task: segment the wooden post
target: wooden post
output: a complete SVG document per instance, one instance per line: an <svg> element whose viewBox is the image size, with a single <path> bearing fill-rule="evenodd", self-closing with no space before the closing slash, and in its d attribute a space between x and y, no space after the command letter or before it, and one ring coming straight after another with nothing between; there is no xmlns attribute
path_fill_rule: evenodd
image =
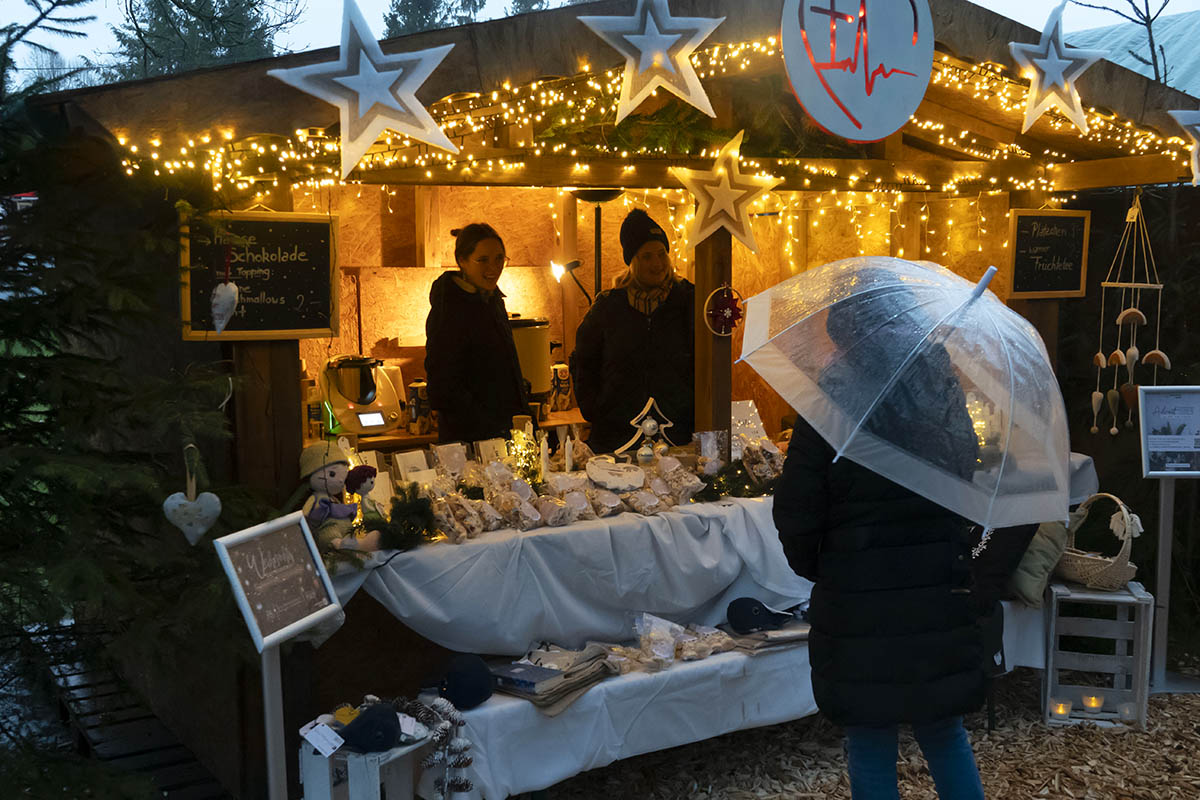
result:
<svg viewBox="0 0 1200 800"><path fill-rule="evenodd" d="M696 246L695 255L695 431L729 430L731 425L732 337L714 335L709 330L703 317L705 301L712 292L721 286L732 283L732 239L728 230L722 227Z"/></svg>

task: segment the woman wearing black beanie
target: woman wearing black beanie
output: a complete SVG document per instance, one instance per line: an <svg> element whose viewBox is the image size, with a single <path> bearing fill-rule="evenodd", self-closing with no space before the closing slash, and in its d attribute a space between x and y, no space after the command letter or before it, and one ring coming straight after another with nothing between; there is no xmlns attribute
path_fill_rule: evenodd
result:
<svg viewBox="0 0 1200 800"><path fill-rule="evenodd" d="M694 285L674 273L669 254L669 240L665 232L647 213L637 208L626 216L619 233L624 258L629 267L614 283L614 288L599 295L578 328L571 368L577 401L592 430L588 443L594 452L610 452L622 446L638 432L629 424L642 410L648 398L654 397L661 411L674 425L663 433L675 444L689 443L694 425Z"/></svg>

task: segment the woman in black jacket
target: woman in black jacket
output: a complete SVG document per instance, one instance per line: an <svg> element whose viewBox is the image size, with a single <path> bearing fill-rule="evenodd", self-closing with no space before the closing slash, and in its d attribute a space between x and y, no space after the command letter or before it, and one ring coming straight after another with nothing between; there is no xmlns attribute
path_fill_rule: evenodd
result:
<svg viewBox="0 0 1200 800"><path fill-rule="evenodd" d="M854 800L897 799L897 725L911 723L942 800L982 800L984 791L960 715L978 708L986 695L983 650L971 577L970 522L845 457L834 462L835 450L802 418L794 429L781 483L775 496L774 518L785 553L793 570L814 582L809 612L812 683L818 707L835 723L845 726L851 787ZM928 454L946 473L969 479L978 450L961 389L940 346L935 344L865 423L864 429L897 440L897 426L907 433L907 449ZM873 330L875 321L832 314L827 329L842 353L819 381L826 389L878 360L879 355L856 332Z"/></svg>
<svg viewBox="0 0 1200 800"><path fill-rule="evenodd" d="M471 442L508 436L513 415L529 413L525 386L503 298L497 284L507 261L502 238L489 224L477 223L452 232L456 237L455 256L459 269L441 275L430 288L431 309L426 324L426 368L430 406L438 412L440 442Z"/></svg>
<svg viewBox="0 0 1200 800"><path fill-rule="evenodd" d="M669 255L669 241L664 231L643 211L635 208L623 221L620 234L624 260L630 269L617 280L614 288L599 295L578 328L571 369L576 398L584 416L592 426L588 444L594 452L612 452L638 433L630 424L652 396L673 426L663 432L674 444L690 443L694 422L694 285L674 274Z"/></svg>

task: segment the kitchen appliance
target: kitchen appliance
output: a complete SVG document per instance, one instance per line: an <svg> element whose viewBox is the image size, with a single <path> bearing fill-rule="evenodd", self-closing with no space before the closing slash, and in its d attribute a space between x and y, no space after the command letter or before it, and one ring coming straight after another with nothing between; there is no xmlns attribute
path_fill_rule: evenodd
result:
<svg viewBox="0 0 1200 800"><path fill-rule="evenodd" d="M530 392L531 400L543 401L551 390L551 350L549 321L544 318L523 318L512 314L509 319L523 377L530 383Z"/></svg>
<svg viewBox="0 0 1200 800"><path fill-rule="evenodd" d="M366 435L388 432L401 426L405 421L403 395L395 387L405 387L401 371L398 366L385 366L381 360L357 355L339 355L328 360L319 375L319 386L324 405L328 433L336 434L347 433Z"/></svg>

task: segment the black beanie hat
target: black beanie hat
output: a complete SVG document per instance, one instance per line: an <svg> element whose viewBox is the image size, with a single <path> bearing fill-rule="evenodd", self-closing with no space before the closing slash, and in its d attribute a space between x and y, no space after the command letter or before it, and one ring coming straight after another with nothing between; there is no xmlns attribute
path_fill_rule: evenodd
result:
<svg viewBox="0 0 1200 800"><path fill-rule="evenodd" d="M652 241L660 241L669 251L670 247L669 240L664 230L644 211L640 209L634 209L627 215L622 223L620 231L620 241L622 246L624 262L629 266L637 252L645 243Z"/></svg>

